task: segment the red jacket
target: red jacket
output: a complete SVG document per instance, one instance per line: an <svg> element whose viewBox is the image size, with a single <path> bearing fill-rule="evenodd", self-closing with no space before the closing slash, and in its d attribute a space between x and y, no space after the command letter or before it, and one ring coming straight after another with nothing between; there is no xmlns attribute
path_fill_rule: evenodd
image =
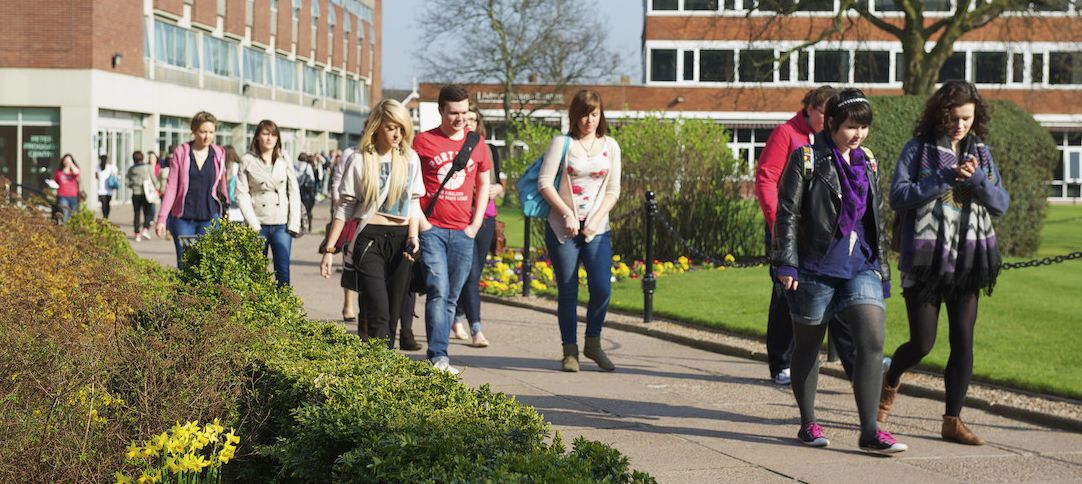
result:
<svg viewBox="0 0 1082 484"><path fill-rule="evenodd" d="M755 192L768 227L773 230L778 204L778 186L782 172L791 153L798 148L811 143L811 129L805 120L803 109L789 120L772 131L760 156L755 178Z"/></svg>

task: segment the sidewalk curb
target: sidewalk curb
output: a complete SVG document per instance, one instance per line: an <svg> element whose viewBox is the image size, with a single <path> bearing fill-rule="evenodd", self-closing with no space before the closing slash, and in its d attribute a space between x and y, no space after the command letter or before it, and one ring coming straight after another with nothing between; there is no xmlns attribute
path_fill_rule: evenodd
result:
<svg viewBox="0 0 1082 484"><path fill-rule="evenodd" d="M651 326L608 320L604 324L612 328L656 338L701 350L743 358L766 362L766 353L724 343L703 340L662 330L658 325ZM966 400L966 406L1004 417L1061 430L1082 433L1082 420L1062 416L1043 413L1012 405L995 403L985 399L968 396ZM556 315L555 300L550 304L538 304L518 296L506 298L484 294L480 297L485 302L533 310L549 314ZM942 401L945 399L945 390L912 385L902 385L899 391L905 395ZM745 336L667 318L660 321L697 330L710 332L753 341L758 341ZM840 367L820 366L821 373L844 379L848 378ZM1049 398L1060 399L1062 398L996 386L1000 390L1014 393ZM642 317L638 313L609 309L610 313L630 317ZM920 372L935 377L942 379L939 375L928 372ZM585 317L579 316L580 322L585 322Z"/></svg>

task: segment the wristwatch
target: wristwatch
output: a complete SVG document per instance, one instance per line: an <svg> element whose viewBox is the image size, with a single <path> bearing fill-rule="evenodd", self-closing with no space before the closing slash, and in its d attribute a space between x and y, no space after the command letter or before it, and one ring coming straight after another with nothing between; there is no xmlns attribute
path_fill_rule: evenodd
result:
<svg viewBox="0 0 1082 484"><path fill-rule="evenodd" d="M329 245L323 249L323 253L328 254L334 254L338 252L338 248L333 245Z"/></svg>

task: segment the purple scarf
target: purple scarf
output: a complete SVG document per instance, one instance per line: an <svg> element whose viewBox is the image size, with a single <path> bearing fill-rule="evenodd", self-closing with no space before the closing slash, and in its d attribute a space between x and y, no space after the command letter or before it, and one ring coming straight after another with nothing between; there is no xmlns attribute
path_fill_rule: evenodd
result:
<svg viewBox="0 0 1082 484"><path fill-rule="evenodd" d="M832 140L828 136L827 145L832 149L835 166L838 172L842 195L841 200L841 211L838 218L839 235L846 238L853 230L856 225L864 216L866 209L869 184L866 171L866 159L862 149L850 150L850 162L847 164Z"/></svg>

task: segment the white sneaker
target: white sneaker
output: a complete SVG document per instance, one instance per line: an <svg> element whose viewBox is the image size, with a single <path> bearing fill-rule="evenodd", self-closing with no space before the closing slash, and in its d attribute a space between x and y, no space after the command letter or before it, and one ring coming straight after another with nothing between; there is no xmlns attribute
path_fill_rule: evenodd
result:
<svg viewBox="0 0 1082 484"><path fill-rule="evenodd" d="M136 242L140 242L142 239L142 234L140 233L136 233L134 237L134 241Z"/></svg>
<svg viewBox="0 0 1082 484"><path fill-rule="evenodd" d="M144 240L151 240L152 237L150 232L149 229L144 229L141 233L142 236Z"/></svg>
<svg viewBox="0 0 1082 484"><path fill-rule="evenodd" d="M450 365L449 357L437 357L431 361L434 368L440 371L448 373L452 375L457 375L461 371Z"/></svg>
<svg viewBox="0 0 1082 484"><path fill-rule="evenodd" d="M774 378L774 382L778 385L790 385L791 381L791 374L789 368L785 368L778 373Z"/></svg>

